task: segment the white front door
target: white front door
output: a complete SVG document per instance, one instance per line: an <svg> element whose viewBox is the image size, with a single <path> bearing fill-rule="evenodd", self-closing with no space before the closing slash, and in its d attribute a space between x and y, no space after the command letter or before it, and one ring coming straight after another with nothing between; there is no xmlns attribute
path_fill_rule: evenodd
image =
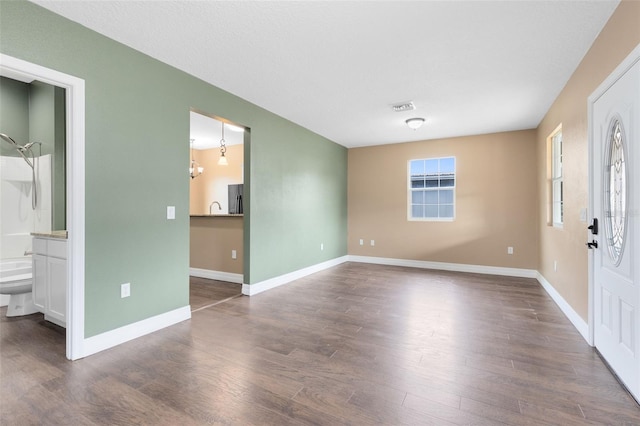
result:
<svg viewBox="0 0 640 426"><path fill-rule="evenodd" d="M607 80L607 85L599 89L590 100L592 109L591 120L591 141L592 145L591 172L592 215L598 220L598 229L591 229L590 246L592 250L593 314L594 343L596 347L636 399L640 401L640 220L640 105L640 57L627 62L624 68Z"/></svg>

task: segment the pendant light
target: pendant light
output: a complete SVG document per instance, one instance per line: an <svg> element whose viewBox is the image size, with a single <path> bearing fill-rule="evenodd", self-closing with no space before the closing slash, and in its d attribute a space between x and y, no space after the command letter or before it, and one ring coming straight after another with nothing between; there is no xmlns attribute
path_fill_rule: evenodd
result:
<svg viewBox="0 0 640 426"><path fill-rule="evenodd" d="M190 139L191 153L191 160L189 169L190 177L193 179L199 176L203 173L204 169L204 168L197 163L194 158L193 151L193 144L195 140L194 139Z"/></svg>
<svg viewBox="0 0 640 426"><path fill-rule="evenodd" d="M224 137L224 122L222 122L222 134L220 142L220 147L221 155L218 161L218 165L225 166L229 165L227 159L225 155L227 149L226 147L226 143Z"/></svg>

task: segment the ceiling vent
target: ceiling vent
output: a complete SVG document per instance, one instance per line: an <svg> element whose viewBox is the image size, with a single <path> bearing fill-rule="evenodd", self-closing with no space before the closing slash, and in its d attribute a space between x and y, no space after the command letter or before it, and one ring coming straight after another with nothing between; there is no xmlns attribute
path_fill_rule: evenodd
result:
<svg viewBox="0 0 640 426"><path fill-rule="evenodd" d="M412 101L408 101L410 102L404 102L391 105L392 109L396 112L402 112L406 111L415 110L416 108Z"/></svg>

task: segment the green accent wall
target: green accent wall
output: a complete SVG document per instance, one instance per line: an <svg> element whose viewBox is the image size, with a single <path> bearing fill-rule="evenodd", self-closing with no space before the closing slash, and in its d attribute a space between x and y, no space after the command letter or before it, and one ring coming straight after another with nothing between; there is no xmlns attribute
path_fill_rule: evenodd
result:
<svg viewBox="0 0 640 426"><path fill-rule="evenodd" d="M34 81L30 84L29 97L29 136L28 140L18 142L22 144L29 142L38 142L42 143L42 155L54 154L55 118L55 87L38 81ZM39 155L39 148L34 145L35 154Z"/></svg>
<svg viewBox="0 0 640 426"><path fill-rule="evenodd" d="M29 84L6 78L0 76L0 132L12 137L17 143L21 144L29 140ZM0 140L0 155L18 157L19 155L15 148L7 142Z"/></svg>
<svg viewBox="0 0 640 426"><path fill-rule="evenodd" d="M52 230L66 230L66 98L65 89L58 87L54 87L54 121L55 125L54 134L54 144L52 192L53 196L52 217Z"/></svg>
<svg viewBox="0 0 640 426"><path fill-rule="evenodd" d="M251 282L257 282L346 254L346 204L347 200L346 181L346 150L328 143L300 127L293 127L283 119L273 118L261 126L252 127L251 192L251 210L250 219L252 236L250 248L251 264ZM266 135L267 129L269 143L259 143ZM322 243L325 250L319 250Z"/></svg>
<svg viewBox="0 0 640 426"><path fill-rule="evenodd" d="M52 154L52 230L66 230L66 178L65 155L66 151L65 90L39 81L33 81L29 86L29 139L18 143L37 142L42 143L42 155ZM35 155L40 155L40 150L37 145L32 148Z"/></svg>
<svg viewBox="0 0 640 426"><path fill-rule="evenodd" d="M32 3L13 1L0 3L0 52L84 79L86 92L85 153L86 190L85 213L85 336L89 337L188 305L189 233L189 112L192 108L225 118L250 128L250 140L245 146L245 282L252 284L347 254L347 149L339 145L233 95L52 13ZM131 282L131 297L120 300L120 283ZM170 205L176 206L176 220L166 220L166 208Z"/></svg>

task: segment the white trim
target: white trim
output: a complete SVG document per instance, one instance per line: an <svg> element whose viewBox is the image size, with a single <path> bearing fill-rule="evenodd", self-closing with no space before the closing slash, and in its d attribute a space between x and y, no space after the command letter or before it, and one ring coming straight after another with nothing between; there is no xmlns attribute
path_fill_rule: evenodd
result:
<svg viewBox="0 0 640 426"><path fill-rule="evenodd" d="M511 268L464 264L424 261L404 259L387 258L349 255L349 261L354 262L417 268L426 269L444 270L449 271L472 273L486 274L518 277L533 278L537 278L537 271L528 269Z"/></svg>
<svg viewBox="0 0 640 426"><path fill-rule="evenodd" d="M108 349L159 330L173 325L191 318L191 310L189 305L130 324L103 333L84 340L84 352L83 356L89 356L101 351Z"/></svg>
<svg viewBox="0 0 640 426"><path fill-rule="evenodd" d="M599 98L610 88L630 69L640 60L640 44L638 44L630 53L615 69L592 93L587 99L588 115L588 172L589 192L588 190L589 203L588 222L592 223L596 208L593 204L594 196L593 190L595 177L593 174L594 166L593 162L594 156L594 142L593 111L594 105ZM590 345L595 345L595 332L594 321L595 317L594 296L595 286L593 281L594 269L593 254L589 254L588 259L588 341ZM592 236L588 234L589 239Z"/></svg>
<svg viewBox="0 0 640 426"><path fill-rule="evenodd" d="M348 261L349 256L343 256L338 258L333 259L292 272L250 285L245 283L243 284L242 291L244 295L252 296L307 276L338 265Z"/></svg>
<svg viewBox="0 0 640 426"><path fill-rule="evenodd" d="M590 346L592 344L589 339L589 325L584 320L557 291L550 282L549 282L538 272L536 277L538 281L552 299Z"/></svg>
<svg viewBox="0 0 640 426"><path fill-rule="evenodd" d="M243 284L243 274L232 273L220 271L211 270L196 268L190 268L189 273L191 276L209 279L226 282L232 283Z"/></svg>
<svg viewBox="0 0 640 426"><path fill-rule="evenodd" d="M85 83L82 79L47 68L0 53L0 74L41 81L45 83L64 88L66 93L67 165L67 221L69 256L67 264L69 280L67 290L66 358L73 360L83 356L84 330L84 316L85 248L85 175L84 171L85 159Z"/></svg>

